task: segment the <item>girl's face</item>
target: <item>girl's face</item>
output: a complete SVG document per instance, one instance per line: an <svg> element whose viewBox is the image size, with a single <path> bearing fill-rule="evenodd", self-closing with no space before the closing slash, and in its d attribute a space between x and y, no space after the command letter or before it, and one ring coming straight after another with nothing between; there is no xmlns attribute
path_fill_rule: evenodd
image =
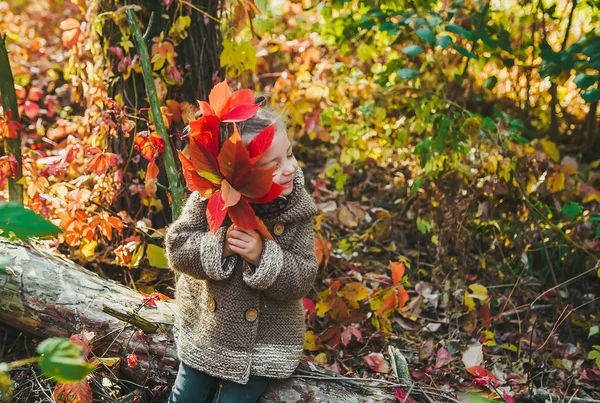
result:
<svg viewBox="0 0 600 403"><path fill-rule="evenodd" d="M278 184L286 187L280 195L287 196L293 191L293 182L298 165L298 163L292 151L292 147L285 130L276 130L271 147L256 161L255 168L266 168L277 167L273 174L273 181Z"/></svg>

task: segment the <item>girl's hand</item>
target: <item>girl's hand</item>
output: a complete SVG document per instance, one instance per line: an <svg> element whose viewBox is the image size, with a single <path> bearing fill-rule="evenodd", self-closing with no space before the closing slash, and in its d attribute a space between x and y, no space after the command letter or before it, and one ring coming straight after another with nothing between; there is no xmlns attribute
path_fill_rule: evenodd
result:
<svg viewBox="0 0 600 403"><path fill-rule="evenodd" d="M263 243L261 236L256 230L248 230L242 229L233 224L228 230L226 236L225 248L236 254L236 253L243 257L246 261L256 266L259 266L262 253ZM224 250L224 257L225 255L225 249Z"/></svg>
<svg viewBox="0 0 600 403"><path fill-rule="evenodd" d="M233 252L230 247L228 240L229 240L231 231L234 229L234 225L230 225L226 232L226 237L223 248L223 252L222 254L224 258L228 257L232 255L236 254L236 252Z"/></svg>

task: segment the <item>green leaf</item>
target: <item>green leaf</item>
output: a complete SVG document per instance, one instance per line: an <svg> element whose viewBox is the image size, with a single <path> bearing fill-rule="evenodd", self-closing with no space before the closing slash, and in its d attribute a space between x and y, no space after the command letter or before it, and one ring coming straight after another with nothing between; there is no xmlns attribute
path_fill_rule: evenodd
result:
<svg viewBox="0 0 600 403"><path fill-rule="evenodd" d="M409 68L403 68L397 71L397 73L398 77L402 79L410 79L415 77L419 75L419 71Z"/></svg>
<svg viewBox="0 0 600 403"><path fill-rule="evenodd" d="M150 264L154 267L161 268L167 268L169 267L165 252L163 248L153 244L147 244L146 256Z"/></svg>
<svg viewBox="0 0 600 403"><path fill-rule="evenodd" d="M472 32L465 29L457 25L453 24L449 24L447 25L446 26L446 30L452 33L459 35L461 35L467 39L471 39L472 35Z"/></svg>
<svg viewBox="0 0 600 403"><path fill-rule="evenodd" d="M513 67L515 64L515 59L511 58L503 58L502 60L504 65L507 67Z"/></svg>
<svg viewBox="0 0 600 403"><path fill-rule="evenodd" d="M256 0L255 3L257 7L261 12L265 14L269 12L270 10L270 5L268 0Z"/></svg>
<svg viewBox="0 0 600 403"><path fill-rule="evenodd" d="M426 41L430 44L434 44L436 40L436 36L435 35L430 29L426 28L421 28L416 31L417 36Z"/></svg>
<svg viewBox="0 0 600 403"><path fill-rule="evenodd" d="M459 45L455 45L454 48L462 55L468 58L473 58L475 57L474 53L473 53L465 48L465 47Z"/></svg>
<svg viewBox="0 0 600 403"><path fill-rule="evenodd" d="M584 89L587 88L593 84L599 79L598 75L590 75L583 73L579 73L574 79L574 83L578 86L576 87Z"/></svg>
<svg viewBox="0 0 600 403"><path fill-rule="evenodd" d="M443 48L447 48L451 43L452 45L453 41L451 37L447 35L443 35L439 37L438 37L436 42L438 46L442 47Z"/></svg>
<svg viewBox="0 0 600 403"><path fill-rule="evenodd" d="M582 98L588 103L596 102L600 100L600 90L599 88L595 88L585 92L582 94Z"/></svg>
<svg viewBox="0 0 600 403"><path fill-rule="evenodd" d="M583 211L583 209L581 205L580 205L576 202L570 202L572 203L563 205L562 210L562 214L567 217L570 221L574 221Z"/></svg>
<svg viewBox="0 0 600 403"><path fill-rule="evenodd" d="M419 45L415 45L413 44L414 45L409 45L403 48L402 52L412 57L416 56L424 52L424 51Z"/></svg>
<svg viewBox="0 0 600 403"><path fill-rule="evenodd" d="M0 235L1 236L7 237L9 233L13 233L18 239L25 240L31 237L42 237L59 234L62 230L39 215L32 211L15 202L9 202L0 204L0 229L4 231Z"/></svg>
<svg viewBox="0 0 600 403"><path fill-rule="evenodd" d="M595 326L590 327L588 337L589 338L599 333L600 333L600 327L597 325Z"/></svg>
<svg viewBox="0 0 600 403"><path fill-rule="evenodd" d="M494 74L493 76L487 77L484 82L484 88L488 90L492 90L496 85L498 81L498 79Z"/></svg>
<svg viewBox="0 0 600 403"><path fill-rule="evenodd" d="M75 383L86 377L94 368L94 366L85 361L81 347L63 338L49 338L40 343L37 348L37 352L42 356L39 362L39 366L45 376L54 378L56 381L64 383Z"/></svg>

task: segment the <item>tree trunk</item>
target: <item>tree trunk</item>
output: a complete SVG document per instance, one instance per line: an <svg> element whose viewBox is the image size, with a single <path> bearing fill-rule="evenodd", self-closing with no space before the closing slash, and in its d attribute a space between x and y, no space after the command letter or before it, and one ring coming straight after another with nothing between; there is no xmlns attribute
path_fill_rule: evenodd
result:
<svg viewBox="0 0 600 403"><path fill-rule="evenodd" d="M94 332L93 353L100 357L121 357L120 375L151 387L162 384L172 385L176 375L178 363L172 331L175 307L173 302L157 302L156 308L144 306L141 294L110 280L106 280L70 261L42 251L0 240L0 256L11 259L4 272L0 272L0 322L32 335L40 337L68 337L83 330ZM315 401L338 402L393 401L394 397L383 389L374 388L362 381L347 381L329 370L302 362L296 373L316 377L340 378L324 380L294 377L272 382L260 402L280 402ZM127 367L125 357L133 351L138 356L138 365L133 368Z"/></svg>

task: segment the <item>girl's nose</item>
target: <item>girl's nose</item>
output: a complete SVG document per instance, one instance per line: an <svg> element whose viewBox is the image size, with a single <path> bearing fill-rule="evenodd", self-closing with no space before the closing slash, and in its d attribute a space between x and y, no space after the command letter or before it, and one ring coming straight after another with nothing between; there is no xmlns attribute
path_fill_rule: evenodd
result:
<svg viewBox="0 0 600 403"><path fill-rule="evenodd" d="M291 158L293 159L288 160L284 166L283 173L286 176L294 174L297 168L297 162L295 158Z"/></svg>

